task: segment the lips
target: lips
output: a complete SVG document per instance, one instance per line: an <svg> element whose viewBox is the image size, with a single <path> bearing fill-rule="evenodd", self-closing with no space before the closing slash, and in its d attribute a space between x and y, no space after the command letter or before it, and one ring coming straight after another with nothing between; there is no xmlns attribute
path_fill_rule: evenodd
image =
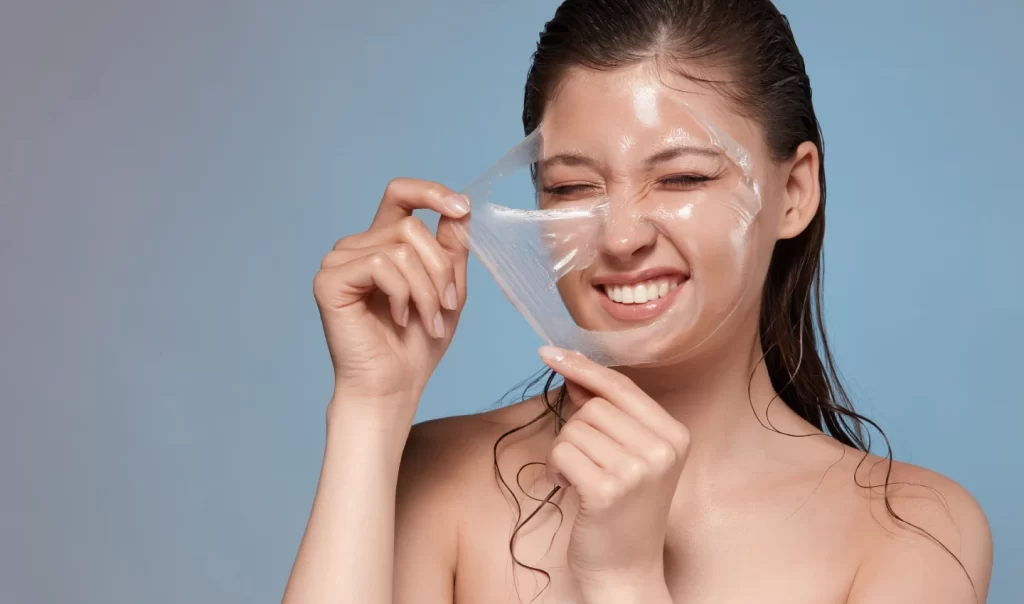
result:
<svg viewBox="0 0 1024 604"><path fill-rule="evenodd" d="M614 319L625 322L637 322L650 320L667 310L690 276L677 269L651 269L637 273L597 276L592 282L600 298L600 302L605 311Z"/></svg>
<svg viewBox="0 0 1024 604"><path fill-rule="evenodd" d="M609 299L620 304L644 304L667 296L669 292L681 283L682 277L669 277L649 280L633 285L605 285L601 286Z"/></svg>

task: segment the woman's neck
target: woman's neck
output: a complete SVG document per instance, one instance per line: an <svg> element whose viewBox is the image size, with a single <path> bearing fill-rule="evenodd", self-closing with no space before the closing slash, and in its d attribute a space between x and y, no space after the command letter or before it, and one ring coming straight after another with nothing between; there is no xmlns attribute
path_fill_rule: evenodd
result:
<svg viewBox="0 0 1024 604"><path fill-rule="evenodd" d="M751 339L677 365L651 368L620 368L621 372L631 379L686 427L691 434L690 464L708 464L713 466L763 449L775 432L765 426L772 426L780 432L805 433L814 430L779 399L762 360L763 354L756 334Z"/></svg>

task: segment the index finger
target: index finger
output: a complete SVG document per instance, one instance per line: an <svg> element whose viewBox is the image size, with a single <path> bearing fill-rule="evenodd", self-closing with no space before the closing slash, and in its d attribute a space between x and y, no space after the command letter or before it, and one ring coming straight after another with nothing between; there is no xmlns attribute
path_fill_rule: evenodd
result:
<svg viewBox="0 0 1024 604"><path fill-rule="evenodd" d="M386 188L380 205L371 225L372 228L393 223L412 214L415 209L430 209L450 218L456 219L466 215L469 210L469 203L465 197L438 183L422 180L406 178L396 178L390 182Z"/></svg>
<svg viewBox="0 0 1024 604"><path fill-rule="evenodd" d="M664 427L674 425L675 420L664 408L651 398L631 380L617 371L603 366L578 353L565 351L556 347L545 346L538 351L546 364L569 381L573 382L595 395L608 401L639 421L656 435L670 437Z"/></svg>

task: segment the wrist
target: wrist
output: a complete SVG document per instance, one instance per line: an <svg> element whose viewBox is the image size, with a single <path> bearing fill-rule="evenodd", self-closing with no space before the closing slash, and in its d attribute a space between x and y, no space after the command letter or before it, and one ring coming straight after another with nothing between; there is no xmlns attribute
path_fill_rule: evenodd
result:
<svg viewBox="0 0 1024 604"><path fill-rule="evenodd" d="M327 408L326 419L327 437L328 441L340 439L355 439L375 448L394 449L399 455L404 447L414 421L417 401L404 398L383 400L372 398L362 398L335 393Z"/></svg>
<svg viewBox="0 0 1024 604"><path fill-rule="evenodd" d="M338 409L328 414L325 447L325 458L340 456L349 459L359 459L362 466L387 473L393 472L397 475L402 455L411 430L411 421L386 421L377 415L346 407Z"/></svg>
<svg viewBox="0 0 1024 604"><path fill-rule="evenodd" d="M336 386L326 410L328 426L344 421L357 421L371 427L378 426L390 430L407 423L411 426L420 398L417 393L396 393L385 396L368 396L357 391L347 389L341 386Z"/></svg>

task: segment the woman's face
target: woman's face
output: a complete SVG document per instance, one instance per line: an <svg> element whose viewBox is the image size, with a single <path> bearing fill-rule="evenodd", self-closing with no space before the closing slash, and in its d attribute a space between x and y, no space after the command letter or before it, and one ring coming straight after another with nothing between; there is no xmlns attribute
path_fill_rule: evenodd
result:
<svg viewBox="0 0 1024 604"><path fill-rule="evenodd" d="M799 161L780 165L771 160L758 124L733 112L730 99L680 76L658 73L646 64L631 68L605 71L571 69L546 106L542 124L543 148L537 182L541 207L552 208L602 201L602 223L592 234L592 262L565 275L557 285L563 301L576 322L585 329L607 332L657 324L658 337L647 340L660 364L681 360L728 334L735 335L737 325L756 325L761 290L775 241L807 225L807 197L813 194L813 211L817 208L817 151L811 166ZM714 137L714 128L728 136L747 154L742 158ZM792 184L792 174L797 163L802 166L797 176L815 182Z"/></svg>

